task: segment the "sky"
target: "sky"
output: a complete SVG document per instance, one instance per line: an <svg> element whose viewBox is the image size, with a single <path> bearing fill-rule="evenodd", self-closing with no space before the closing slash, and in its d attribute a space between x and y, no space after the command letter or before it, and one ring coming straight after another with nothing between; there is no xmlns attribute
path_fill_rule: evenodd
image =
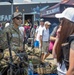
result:
<svg viewBox="0 0 74 75"><path fill-rule="evenodd" d="M41 3L49 3L60 2L62 0L13 0L14 3L35 3L33 2L38 3L38 2ZM8 2L0 2L0 6L1 4L5 4L7 3L10 4Z"/></svg>
<svg viewBox="0 0 74 75"><path fill-rule="evenodd" d="M20 3L25 1L32 2L58 2L62 0L13 0L15 1L13 2L18 2L19 1Z"/></svg>

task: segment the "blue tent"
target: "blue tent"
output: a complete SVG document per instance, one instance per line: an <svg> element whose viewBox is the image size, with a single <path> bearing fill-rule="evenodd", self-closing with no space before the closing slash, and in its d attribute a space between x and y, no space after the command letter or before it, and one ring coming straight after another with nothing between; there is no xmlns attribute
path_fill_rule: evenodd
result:
<svg viewBox="0 0 74 75"><path fill-rule="evenodd" d="M59 3L53 6L46 10L40 12L42 13L40 15L41 17L50 18L48 17L53 18L56 13L61 13L65 8L70 7L74 7L74 0L64 0Z"/></svg>

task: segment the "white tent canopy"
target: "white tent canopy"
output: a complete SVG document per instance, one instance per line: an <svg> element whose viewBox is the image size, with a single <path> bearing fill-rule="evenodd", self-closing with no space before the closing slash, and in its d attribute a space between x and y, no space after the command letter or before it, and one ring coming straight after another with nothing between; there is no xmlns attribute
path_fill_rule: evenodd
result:
<svg viewBox="0 0 74 75"><path fill-rule="evenodd" d="M24 2L31 2L31 0L24 0Z"/></svg>

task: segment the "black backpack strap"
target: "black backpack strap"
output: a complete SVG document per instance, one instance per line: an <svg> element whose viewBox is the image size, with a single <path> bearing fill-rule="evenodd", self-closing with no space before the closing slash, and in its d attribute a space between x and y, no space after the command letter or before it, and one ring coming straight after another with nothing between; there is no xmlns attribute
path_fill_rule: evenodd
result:
<svg viewBox="0 0 74 75"><path fill-rule="evenodd" d="M68 71L69 65L69 59L70 47L71 42L74 40L74 35L70 35L67 39L67 41L63 47L62 48L63 53L63 57L65 64L65 65Z"/></svg>

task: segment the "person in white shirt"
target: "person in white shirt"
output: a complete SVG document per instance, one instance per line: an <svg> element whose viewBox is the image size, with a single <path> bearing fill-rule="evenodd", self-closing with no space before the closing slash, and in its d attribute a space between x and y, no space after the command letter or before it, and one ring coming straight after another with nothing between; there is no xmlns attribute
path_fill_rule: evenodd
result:
<svg viewBox="0 0 74 75"><path fill-rule="evenodd" d="M5 24L5 28L11 24L8 22Z"/></svg>
<svg viewBox="0 0 74 75"><path fill-rule="evenodd" d="M27 39L25 38L27 38L25 30L23 26L20 26L19 29L24 43L28 42L27 41Z"/></svg>
<svg viewBox="0 0 74 75"><path fill-rule="evenodd" d="M19 29L21 33L22 39L24 40L25 35L24 31L24 27L19 27Z"/></svg>
<svg viewBox="0 0 74 75"><path fill-rule="evenodd" d="M35 41L39 42L39 46L38 46L40 49L41 45L41 36L40 32L42 32L44 25L44 19L40 19L40 25L36 30L35 37Z"/></svg>
<svg viewBox="0 0 74 75"><path fill-rule="evenodd" d="M41 58L42 62L44 62L44 60L48 53L48 48L50 36L49 32L49 28L51 24L49 21L47 21L44 23L44 27L42 32L40 32L42 38L41 39L42 44L41 42L42 51Z"/></svg>

